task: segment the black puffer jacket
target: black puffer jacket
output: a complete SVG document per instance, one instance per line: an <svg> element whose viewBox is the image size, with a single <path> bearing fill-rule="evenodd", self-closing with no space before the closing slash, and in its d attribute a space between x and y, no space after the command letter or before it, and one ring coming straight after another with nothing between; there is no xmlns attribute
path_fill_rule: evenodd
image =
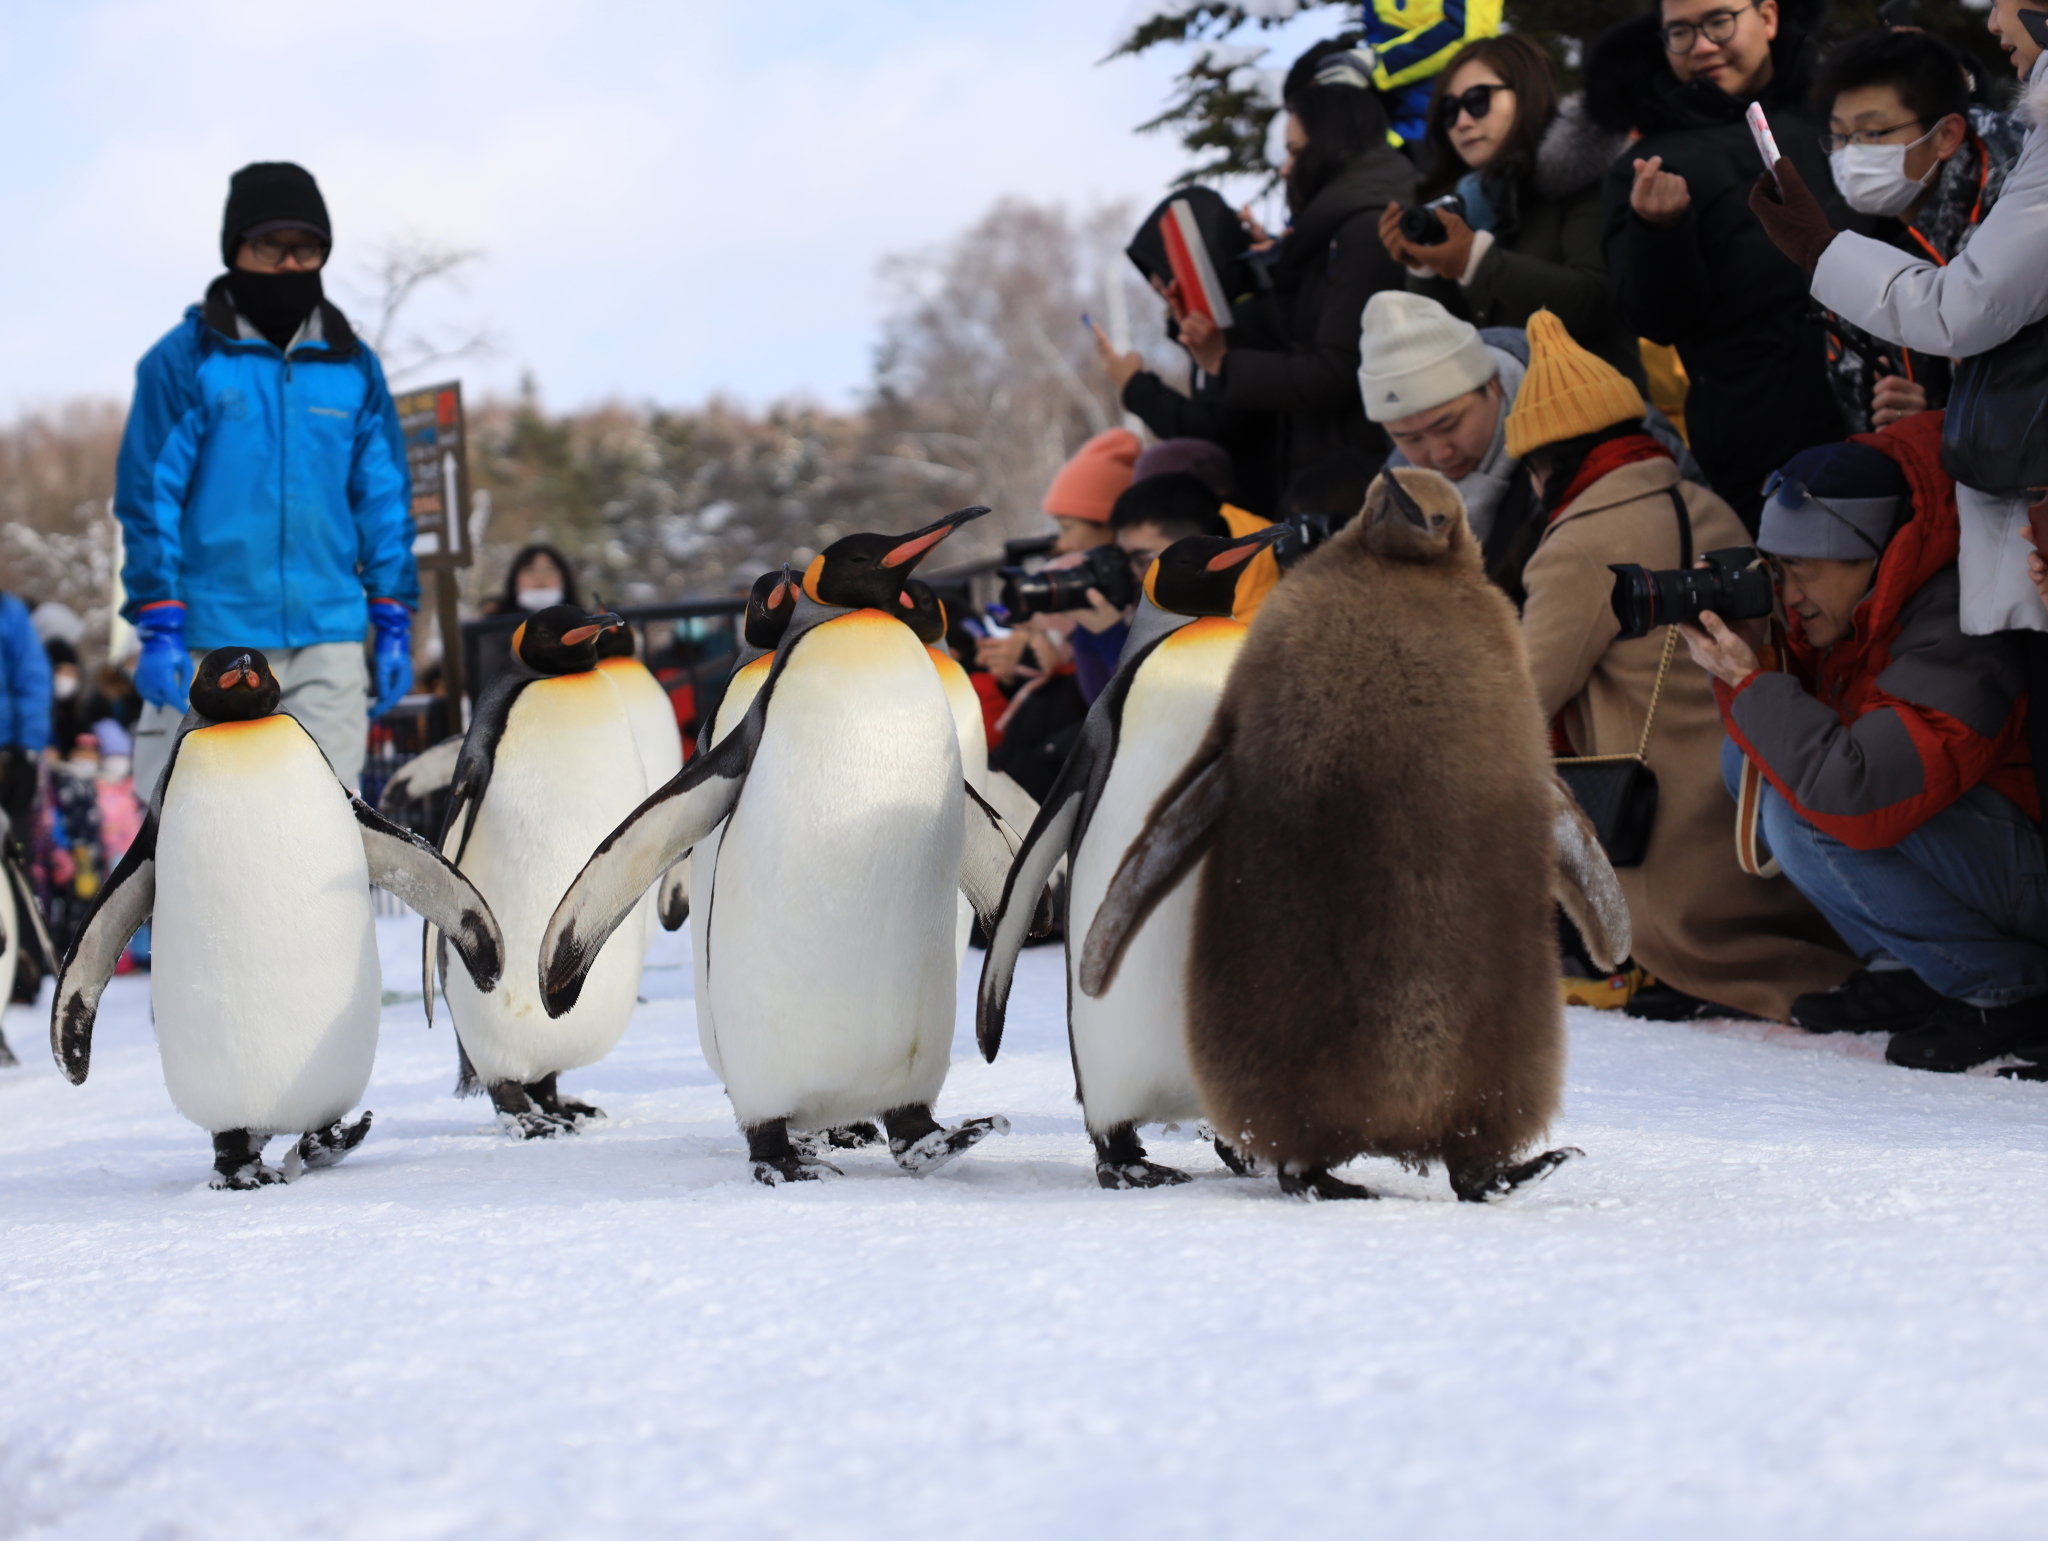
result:
<svg viewBox="0 0 2048 1541"><path fill-rule="evenodd" d="M1282 416L1282 483L1346 449L1360 449L1378 463L1390 447L1384 433L1365 416L1358 383L1360 324L1365 303L1378 290L1404 288L1406 273L1388 255L1376 232L1379 217L1388 204L1414 202L1414 167L1397 151L1384 147L1367 150L1316 194L1284 239L1272 272L1285 343L1283 351L1230 349L1220 375L1225 402L1239 412L1274 412Z"/></svg>
<svg viewBox="0 0 2048 1541"><path fill-rule="evenodd" d="M1596 121L1613 130L1637 129L1643 138L1609 170L1603 188L1604 246L1625 322L1653 342L1675 345L1691 380L1685 415L1691 445L1713 488L1755 529L1764 478L1802 448L1843 437L1846 430L1830 386L1822 331L1808 296L1808 277L1772 244L1748 207L1748 194L1763 167L1743 116L1747 103L1700 81L1681 85L1667 64L1657 17L1648 15L1620 24L1597 42L1587 61L1587 104ZM1827 126L1806 107L1816 53L1806 31L1818 19L1812 7L1787 6L1773 50L1774 77L1760 97L1778 145L1840 225L1851 222L1839 204L1818 138ZM1634 159L1662 156L1665 170L1684 176L1692 201L1678 225L1665 231L1643 222L1630 208Z"/></svg>

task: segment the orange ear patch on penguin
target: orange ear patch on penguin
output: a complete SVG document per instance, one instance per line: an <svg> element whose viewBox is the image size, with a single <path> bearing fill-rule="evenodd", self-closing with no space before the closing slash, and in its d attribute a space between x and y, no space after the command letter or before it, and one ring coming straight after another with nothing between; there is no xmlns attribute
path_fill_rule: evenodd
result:
<svg viewBox="0 0 2048 1541"><path fill-rule="evenodd" d="M818 585L825 569L825 558L821 555L812 560L806 569L801 585L803 593L815 603L825 603L818 591Z"/></svg>

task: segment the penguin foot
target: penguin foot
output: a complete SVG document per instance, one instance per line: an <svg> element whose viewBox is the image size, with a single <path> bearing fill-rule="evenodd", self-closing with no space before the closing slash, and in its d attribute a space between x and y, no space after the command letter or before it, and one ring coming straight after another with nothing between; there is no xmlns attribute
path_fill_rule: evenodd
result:
<svg viewBox="0 0 2048 1541"><path fill-rule="evenodd" d="M792 1146L806 1161L823 1161L830 1151L858 1149L880 1143L884 1137L873 1122L862 1121L848 1125L819 1130L792 1131L789 1137Z"/></svg>
<svg viewBox="0 0 2048 1541"><path fill-rule="evenodd" d="M841 1170L820 1158L812 1149L824 1138L818 1133L804 1132L792 1137L786 1117L755 1125L745 1130L755 1181L771 1187L790 1182L819 1180L826 1171L839 1176Z"/></svg>
<svg viewBox="0 0 2048 1541"><path fill-rule="evenodd" d="M1376 1199L1380 1196L1369 1188L1338 1179L1325 1168L1316 1168L1299 1173L1280 1172L1278 1179L1282 1193L1311 1201L1334 1200Z"/></svg>
<svg viewBox="0 0 2048 1541"><path fill-rule="evenodd" d="M913 1140L898 1138L892 1125L890 1143L891 1154L900 1168L914 1177L925 1177L937 1172L991 1134L1009 1132L1010 1122L1000 1114L966 1120L951 1130L934 1125L931 1131Z"/></svg>
<svg viewBox="0 0 2048 1541"><path fill-rule="evenodd" d="M1125 1122L1102 1134L1090 1133L1096 1155L1095 1171L1100 1187L1110 1190L1154 1188L1189 1181L1188 1174L1150 1161L1132 1123Z"/></svg>
<svg viewBox="0 0 2048 1541"><path fill-rule="evenodd" d="M578 1127L576 1119L567 1111L551 1111L535 1100L528 1087L516 1082L506 1081L490 1084L488 1091L501 1127L510 1137L520 1139L551 1138L564 1133L576 1133ZM541 1082L552 1093L552 1076Z"/></svg>
<svg viewBox="0 0 2048 1541"><path fill-rule="evenodd" d="M1095 1170L1099 1186L1107 1190L1146 1189L1180 1184L1190 1180L1189 1173L1147 1160L1118 1164L1098 1161Z"/></svg>
<svg viewBox="0 0 2048 1541"><path fill-rule="evenodd" d="M1584 1151L1575 1147L1562 1147L1541 1154L1524 1163L1509 1167L1487 1166L1449 1168L1449 1175L1459 1201L1481 1203L1509 1194L1525 1184L1542 1178L1572 1157L1583 1157Z"/></svg>
<svg viewBox="0 0 2048 1541"><path fill-rule="evenodd" d="M338 1121L324 1129L304 1133L294 1147L294 1153L308 1170L334 1166L362 1142L370 1128L373 1114L367 1108L360 1119L351 1126Z"/></svg>
<svg viewBox="0 0 2048 1541"><path fill-rule="evenodd" d="M557 1088L558 1071L547 1075L534 1083L526 1083L522 1088L531 1102L544 1114L560 1119L566 1119L577 1125L604 1118L603 1110L587 1102L560 1094Z"/></svg>
<svg viewBox="0 0 2048 1541"><path fill-rule="evenodd" d="M2024 1064L2002 1067L1996 1073L1999 1078L2026 1081L2048 1081L2048 1064Z"/></svg>
<svg viewBox="0 0 2048 1541"><path fill-rule="evenodd" d="M209 1179L209 1188L221 1190L245 1191L288 1181L287 1173L263 1164L262 1153L268 1137L256 1135L247 1130L229 1130L215 1133L213 1139L215 1153L214 1170Z"/></svg>
<svg viewBox="0 0 2048 1541"><path fill-rule="evenodd" d="M1272 1168L1255 1156L1248 1156L1231 1146L1219 1136L1213 1136L1213 1147L1218 1158L1235 1176L1253 1178L1271 1174Z"/></svg>

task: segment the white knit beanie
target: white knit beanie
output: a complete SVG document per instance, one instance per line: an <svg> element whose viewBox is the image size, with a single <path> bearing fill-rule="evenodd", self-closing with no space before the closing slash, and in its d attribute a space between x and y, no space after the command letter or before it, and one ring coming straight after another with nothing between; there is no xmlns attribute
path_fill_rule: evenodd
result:
<svg viewBox="0 0 2048 1541"><path fill-rule="evenodd" d="M1434 408L1485 385L1498 371L1476 328L1456 318L1435 300L1401 290L1382 290L1371 295L1362 316L1359 381L1366 417L1375 422L1398 420Z"/></svg>

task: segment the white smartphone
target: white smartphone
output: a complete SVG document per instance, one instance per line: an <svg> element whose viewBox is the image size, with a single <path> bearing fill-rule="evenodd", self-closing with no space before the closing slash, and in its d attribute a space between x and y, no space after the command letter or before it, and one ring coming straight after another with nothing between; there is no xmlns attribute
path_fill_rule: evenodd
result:
<svg viewBox="0 0 2048 1541"><path fill-rule="evenodd" d="M1765 114L1760 104L1752 101L1746 112L1746 120L1766 168L1771 174L1781 199L1783 198L1783 184L1776 171L1776 163L1781 158Z"/></svg>

